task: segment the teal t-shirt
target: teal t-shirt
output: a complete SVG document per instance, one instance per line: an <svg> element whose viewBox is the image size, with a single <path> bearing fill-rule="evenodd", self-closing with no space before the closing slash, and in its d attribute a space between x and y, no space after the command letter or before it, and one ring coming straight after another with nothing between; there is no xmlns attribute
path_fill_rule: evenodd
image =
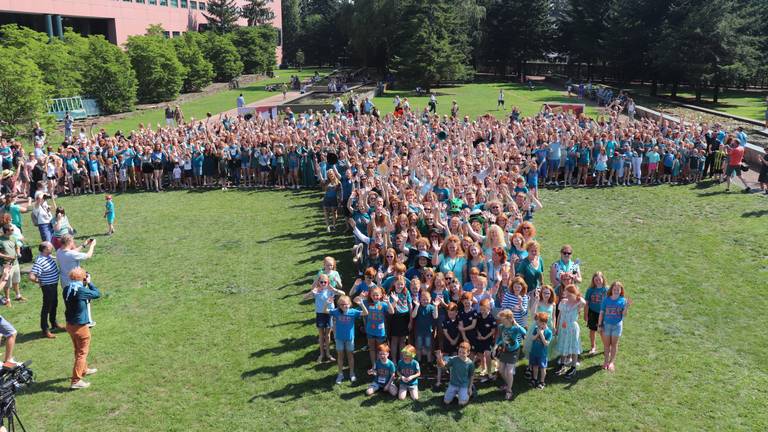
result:
<svg viewBox="0 0 768 432"><path fill-rule="evenodd" d="M106 211L108 215L114 216L115 212L114 207L114 202L110 200L111 201L107 201L105 205Z"/></svg>
<svg viewBox="0 0 768 432"><path fill-rule="evenodd" d="M444 357L444 362L446 363L446 367L450 372L450 379L449 384L456 387L463 388L469 387L471 377L474 373L475 367L474 362L469 358L465 361L461 360L458 356Z"/></svg>
<svg viewBox="0 0 768 432"><path fill-rule="evenodd" d="M388 383L393 374L397 371L394 363L388 358L384 364L378 358L375 363L375 370L376 374L375 379L376 384L382 386Z"/></svg>
<svg viewBox="0 0 768 432"><path fill-rule="evenodd" d="M15 204L11 204L11 205L4 207L4 211L8 212L11 216L12 224L19 228L22 228L22 221L21 210L19 206Z"/></svg>
<svg viewBox="0 0 768 432"><path fill-rule="evenodd" d="M539 339L534 339L531 345L529 356L543 358L547 357L548 353L548 345L544 345ZM551 341L553 334L551 329L548 326L544 331L544 337L547 341ZM540 329L536 328L533 334L535 335Z"/></svg>
<svg viewBox="0 0 768 432"><path fill-rule="evenodd" d="M420 371L420 367L418 362L414 359L407 363L402 359L398 361L397 367L398 373L401 377L412 376ZM418 386L418 378L406 383L409 386Z"/></svg>

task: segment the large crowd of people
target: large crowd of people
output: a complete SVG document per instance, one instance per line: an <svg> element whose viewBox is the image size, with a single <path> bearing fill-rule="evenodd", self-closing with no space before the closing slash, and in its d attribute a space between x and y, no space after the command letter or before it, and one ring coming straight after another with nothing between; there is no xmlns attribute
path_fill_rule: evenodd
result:
<svg viewBox="0 0 768 432"><path fill-rule="evenodd" d="M65 210L54 203L57 196L84 193L113 193L135 190L160 192L169 188L324 188L322 204L328 232L344 228L354 239L354 262L359 278L346 290L330 256L306 296L315 300L320 360L337 360L341 384L345 356L354 382L355 325L370 352L371 393L381 390L404 397L418 398L418 381L433 371L436 386L447 380L446 402L456 397L464 405L472 395L476 377L483 382L501 376L501 389L509 399L518 362L525 355L525 371L531 385L543 389L549 358L558 355L560 375L574 379L582 354L579 321L584 319L590 331L590 354L596 353L596 333L603 341L604 369L614 371L619 338L629 305L621 281L610 281L597 269L589 269L588 290L581 289L583 270L570 245L560 245L559 261L545 265L533 218L545 206L537 193L540 186L606 186L698 181L705 177L728 180L740 174L746 136L742 131L725 131L718 125L677 123L625 118L615 110L598 119L547 110L527 118L513 107L509 118L449 116L413 109L405 99L392 115L366 115L364 110L288 114L278 119L217 116L154 128L141 125L129 133L75 133L58 145L48 142L44 133L36 134L34 149L26 154L18 142L0 137L4 226L0 257L4 261L3 286L13 286L18 301L26 301L19 290L18 258L25 244L21 214L29 212L42 240L30 277L42 288L41 331L46 338L62 327L57 318L57 283L61 284L67 309L65 322L76 352L71 388L87 387L83 377L96 371L87 367L90 315L89 301L100 294L78 263L92 255L95 240L77 247ZM8 339L6 361L12 361L12 326L0 318L0 328ZM114 204L108 195L105 214L109 233L114 231ZM11 306L10 290L6 287L5 305ZM333 334L337 359L330 348Z"/></svg>

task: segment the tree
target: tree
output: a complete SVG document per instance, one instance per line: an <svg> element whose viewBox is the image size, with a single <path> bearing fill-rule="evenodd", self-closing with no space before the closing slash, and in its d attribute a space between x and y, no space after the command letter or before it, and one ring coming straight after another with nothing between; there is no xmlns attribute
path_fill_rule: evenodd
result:
<svg viewBox="0 0 768 432"><path fill-rule="evenodd" d="M78 95L81 90L82 77L79 69L73 66L77 64L77 60L64 42L58 39L49 40L48 36L44 33L38 32L26 27L22 27L15 24L9 24L0 27L0 46L17 48L19 54L35 62L46 84L50 85L51 97L69 97Z"/></svg>
<svg viewBox="0 0 768 432"><path fill-rule="evenodd" d="M488 6L487 13L485 41L486 58L493 60L500 72L504 73L508 65L515 64L521 80L525 78L525 63L530 59L541 58L550 46L554 31L554 24L550 14L550 0L492 0Z"/></svg>
<svg viewBox="0 0 768 432"><path fill-rule="evenodd" d="M104 112L110 114L132 110L136 100L137 80L127 54L117 46L110 43L102 36L89 36L88 54L84 60L85 64L83 80L83 91L87 95L95 98Z"/></svg>
<svg viewBox="0 0 768 432"><path fill-rule="evenodd" d="M569 62L587 63L587 79L592 79L592 65L601 60L606 60L605 41L607 34L607 26L606 17L610 3L603 0L571 0L569 8L561 11L560 31L559 35L560 39L559 48L563 54L569 54Z"/></svg>
<svg viewBox="0 0 768 432"><path fill-rule="evenodd" d="M237 49L229 38L223 36L212 32L208 32L203 40L202 48L206 58L213 66L216 81L221 82L227 82L239 76L243 70L243 64Z"/></svg>
<svg viewBox="0 0 768 432"><path fill-rule="evenodd" d="M304 52L300 49L296 52L295 56L295 60L298 66L301 67L304 65L305 57Z"/></svg>
<svg viewBox="0 0 768 432"><path fill-rule="evenodd" d="M24 55L22 51L16 48L0 47L0 100L0 118L8 125L3 127L4 135L13 137L22 129L29 129L33 121L39 119L46 111L45 102L49 95L50 87L43 80L42 73L35 63Z"/></svg>
<svg viewBox="0 0 768 432"><path fill-rule="evenodd" d="M184 70L176 55L172 42L160 36L130 36L125 46L134 71L137 72L138 83L137 96L140 102L149 103L173 100L177 97L181 89L184 76Z"/></svg>
<svg viewBox="0 0 768 432"><path fill-rule="evenodd" d="M210 0L208 3L207 13L203 13L211 29L220 34L227 33L231 31L237 26L237 22L240 17L240 11L235 2L235 0Z"/></svg>
<svg viewBox="0 0 768 432"><path fill-rule="evenodd" d="M276 35L276 30L271 26L260 26L256 27L237 27L229 36L236 48L243 63L245 73L258 73L271 72L274 68L276 61L275 55Z"/></svg>
<svg viewBox="0 0 768 432"><path fill-rule="evenodd" d="M267 0L248 0L247 4L241 8L241 16L247 20L248 26L263 25L270 24L275 17L275 14L267 4Z"/></svg>
<svg viewBox="0 0 768 432"><path fill-rule="evenodd" d="M414 0L407 6L403 16L406 21L401 26L401 43L395 56L393 66L401 80L422 85L428 88L439 81L463 79L469 75L466 35L462 35L455 32L461 22L448 0L429 1L425 0Z"/></svg>
<svg viewBox="0 0 768 432"><path fill-rule="evenodd" d="M301 19L299 9L299 4L298 0L282 0L282 7L283 55L283 61L287 63L295 60L296 53L299 47L301 28Z"/></svg>
<svg viewBox="0 0 768 432"><path fill-rule="evenodd" d="M203 36L198 33L191 32L187 32L181 37L173 38L172 40L176 51L176 55L184 70L182 89L185 92L196 92L201 90L210 84L214 77L214 73L213 66L205 57L198 41Z"/></svg>

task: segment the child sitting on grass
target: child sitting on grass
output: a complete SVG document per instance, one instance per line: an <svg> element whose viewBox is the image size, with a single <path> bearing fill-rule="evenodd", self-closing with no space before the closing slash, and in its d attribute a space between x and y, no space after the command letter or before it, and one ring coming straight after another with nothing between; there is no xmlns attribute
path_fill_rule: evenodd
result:
<svg viewBox="0 0 768 432"><path fill-rule="evenodd" d="M443 400L446 405L450 404L458 395L459 405L464 406L468 403L473 391L475 366L473 361L469 358L470 350L470 343L465 341L458 344L458 356L443 357L441 350L436 352L438 366L442 368L447 368L450 374L449 385Z"/></svg>

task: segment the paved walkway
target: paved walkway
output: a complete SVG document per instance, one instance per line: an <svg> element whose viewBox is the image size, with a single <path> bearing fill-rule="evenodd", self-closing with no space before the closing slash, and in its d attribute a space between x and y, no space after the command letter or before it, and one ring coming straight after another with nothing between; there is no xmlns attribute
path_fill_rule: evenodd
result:
<svg viewBox="0 0 768 432"><path fill-rule="evenodd" d="M259 100L246 105L247 108L252 108L276 106L285 103L290 102L306 95L307 94L302 94L298 91L288 91L284 100L282 93L278 91L274 96ZM233 116L238 116L238 108L234 108L229 110L219 113L220 116L228 115Z"/></svg>

